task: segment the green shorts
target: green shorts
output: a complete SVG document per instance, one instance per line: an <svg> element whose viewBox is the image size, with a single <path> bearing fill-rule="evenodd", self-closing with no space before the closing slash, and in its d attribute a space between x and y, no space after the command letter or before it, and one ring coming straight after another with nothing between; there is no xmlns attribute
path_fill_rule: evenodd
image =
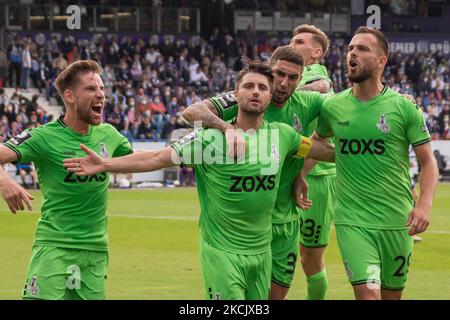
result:
<svg viewBox="0 0 450 320"><path fill-rule="evenodd" d="M105 281L108 264L108 253L104 252L54 247L38 246L34 246L32 250L32 254L28 269L27 278L23 292L23 299L60 300L97 299L105 299Z"/></svg>
<svg viewBox="0 0 450 320"><path fill-rule="evenodd" d="M291 222L283 224L272 224L272 240L271 244L272 256L272 282L273 282L281 286L289 288L293 280L295 271L297 258L299 254L299 245L298 247L299 239L299 219Z"/></svg>
<svg viewBox="0 0 450 320"><path fill-rule="evenodd" d="M205 287L205 298L208 300L264 300L268 299L270 286L271 256L270 249L266 252L259 254L252 255L236 254L219 249L212 246L202 239L200 239L200 259Z"/></svg>
<svg viewBox="0 0 450 320"><path fill-rule="evenodd" d="M402 290L405 286L413 249L413 238L408 234L408 230L385 230L369 229L355 226L341 225L337 225L336 228L337 239L341 254L348 277L352 285L367 283L370 284L375 283L381 285L381 288L391 290Z"/></svg>
<svg viewBox="0 0 450 320"><path fill-rule="evenodd" d="M330 227L333 216L335 188L335 175L324 175L320 176L307 176L306 180L307 180L309 188L309 198L314 202L310 209L306 210L301 210L300 217L300 242L305 247L324 247L328 245L330 234Z"/></svg>

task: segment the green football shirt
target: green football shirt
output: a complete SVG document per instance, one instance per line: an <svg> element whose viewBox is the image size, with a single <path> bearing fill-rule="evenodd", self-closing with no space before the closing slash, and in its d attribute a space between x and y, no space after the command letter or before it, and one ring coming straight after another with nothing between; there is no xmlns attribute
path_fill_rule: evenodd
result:
<svg viewBox="0 0 450 320"><path fill-rule="evenodd" d="M101 124L97 126L91 126L88 135L81 135L65 125L61 117L57 120L32 130L23 132L4 144L17 153L18 162L28 163L33 162L35 166L43 198L41 210L43 214L37 223L35 245L71 248L98 251L106 251L108 247L107 218L106 212L109 177L108 173L101 173L91 176L78 176L65 170L63 160L67 158L82 157L86 155L79 147L83 143L103 157L113 157L126 155L132 152L132 148L128 140L109 124Z"/></svg>
<svg viewBox="0 0 450 320"><path fill-rule="evenodd" d="M194 166L201 209L200 221L199 221L202 237L211 245L222 250L239 254L256 254L264 252L270 248L271 238L272 209L277 198L277 194L283 163L294 156L300 148L301 136L293 129L283 123L270 123L264 120L259 130L252 134L245 131L244 136L247 141L245 161L235 163L233 159L226 156L226 142L224 134L215 129L197 130L172 145L180 157L184 165Z"/></svg>
<svg viewBox="0 0 450 320"><path fill-rule="evenodd" d="M325 97L316 92L308 91L295 91L282 108L278 108L275 104L270 103L264 115L264 119L270 122L279 122L287 124L303 135L307 137L307 128L312 121L318 117ZM273 212L273 223L278 224L291 222L299 218L300 212L297 206L293 191L293 184L297 176L303 167L304 159L296 158L289 158L284 163L281 174L281 180L278 193ZM210 100L214 105L218 112L221 118L228 121L235 117L238 109L233 92L227 92L211 98Z"/></svg>
<svg viewBox="0 0 450 320"><path fill-rule="evenodd" d="M334 135L336 147L336 165L337 169L336 188L335 225L342 224L381 229L404 229L408 216L413 207L413 199L410 187L409 164L409 145L417 146L429 142L430 138L421 110L411 102L386 86L380 94L367 102L363 102L354 97L351 88L344 91L326 100L318 122L317 132L320 136L327 137Z"/></svg>
<svg viewBox="0 0 450 320"><path fill-rule="evenodd" d="M320 64L312 64L305 67L302 74L302 77L299 83L298 89L302 86L318 80L324 80L328 81L330 85L330 89L326 96L330 96L334 94L332 82L328 75L326 67ZM335 163L318 162L309 173L309 175L313 176L332 175L336 174L336 168ZM306 133L310 137L316 129L317 125L317 118L310 125ZM330 143L334 144L334 140L331 138L329 142Z"/></svg>
<svg viewBox="0 0 450 320"><path fill-rule="evenodd" d="M301 79L298 86L300 87L302 86L318 80L326 80L329 82L330 86L330 91L333 92L333 88L331 79L329 78L328 73L326 67L320 64L316 63L307 66L304 68Z"/></svg>

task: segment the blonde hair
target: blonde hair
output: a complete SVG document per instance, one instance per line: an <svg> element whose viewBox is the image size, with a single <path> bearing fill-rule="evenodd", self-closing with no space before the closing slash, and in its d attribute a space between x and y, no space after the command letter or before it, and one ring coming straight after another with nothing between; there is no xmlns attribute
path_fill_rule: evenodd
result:
<svg viewBox="0 0 450 320"><path fill-rule="evenodd" d="M313 34L313 39L319 43L322 49L323 53L321 59L325 56L328 50L330 42L326 34L321 30L313 25L305 24L304 24L297 26L293 31L293 35L294 37L300 33L309 33Z"/></svg>

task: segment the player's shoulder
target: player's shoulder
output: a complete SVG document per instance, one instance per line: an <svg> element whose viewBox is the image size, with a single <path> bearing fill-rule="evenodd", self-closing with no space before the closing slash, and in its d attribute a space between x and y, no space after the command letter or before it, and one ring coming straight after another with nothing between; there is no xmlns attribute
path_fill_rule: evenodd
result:
<svg viewBox="0 0 450 320"><path fill-rule="evenodd" d="M322 94L321 93L309 90L295 90L291 96L290 99L296 102L300 102L304 103L307 101L314 99L319 99L323 100L324 98Z"/></svg>
<svg viewBox="0 0 450 320"><path fill-rule="evenodd" d="M27 129L27 131L31 133L33 135L42 135L48 137L56 136L55 135L55 131L57 131L63 129L65 125L64 124L61 119L56 119L58 120L55 120L39 126L35 128Z"/></svg>
<svg viewBox="0 0 450 320"><path fill-rule="evenodd" d="M351 88L348 88L338 93L325 95L324 102L324 107L329 107L335 105L342 105L342 101L344 101L352 98L350 96L351 92Z"/></svg>
<svg viewBox="0 0 450 320"><path fill-rule="evenodd" d="M389 103L392 106L394 106L398 108L402 111L414 112L421 111L420 107L412 101L403 95L396 91L391 89L387 87L384 89L385 91L383 94L385 98L385 103Z"/></svg>

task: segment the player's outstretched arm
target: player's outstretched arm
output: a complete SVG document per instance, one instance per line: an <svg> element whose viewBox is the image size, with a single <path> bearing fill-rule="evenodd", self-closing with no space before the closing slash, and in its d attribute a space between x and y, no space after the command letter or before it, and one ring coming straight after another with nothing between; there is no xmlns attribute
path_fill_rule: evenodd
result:
<svg viewBox="0 0 450 320"><path fill-rule="evenodd" d="M323 93L328 93L330 89L330 85L328 81L324 79L321 79L314 81L300 87L296 90L300 90L313 91Z"/></svg>
<svg viewBox="0 0 450 320"><path fill-rule="evenodd" d="M102 158L92 150L81 144L80 148L88 154L85 158L72 158L64 160L64 165L68 171L74 172L79 176L93 175L100 172L107 172L130 173L155 171L166 167L170 167L180 162L179 157L174 150L170 147L155 151L143 151L134 153L126 156L106 159Z"/></svg>
<svg viewBox="0 0 450 320"><path fill-rule="evenodd" d="M21 186L8 175L3 169L3 165L17 160L17 154L9 148L2 145L0 148L0 187L2 194L2 196L13 214L20 210L24 210L25 206L31 211L32 209L32 205L31 201L35 198L30 194Z"/></svg>
<svg viewBox="0 0 450 320"><path fill-rule="evenodd" d="M419 164L421 168L421 172L419 176L420 194L416 205L409 215L407 226L410 226L408 233L414 235L425 231L429 225L432 202L438 180L439 173L435 158L431 147L431 143L426 143L413 148Z"/></svg>
<svg viewBox="0 0 450 320"><path fill-rule="evenodd" d="M335 162L335 148L327 142L327 138L323 138L319 137L316 133L314 133L311 138L312 145L311 150L308 155L308 157L318 161L329 162Z"/></svg>

